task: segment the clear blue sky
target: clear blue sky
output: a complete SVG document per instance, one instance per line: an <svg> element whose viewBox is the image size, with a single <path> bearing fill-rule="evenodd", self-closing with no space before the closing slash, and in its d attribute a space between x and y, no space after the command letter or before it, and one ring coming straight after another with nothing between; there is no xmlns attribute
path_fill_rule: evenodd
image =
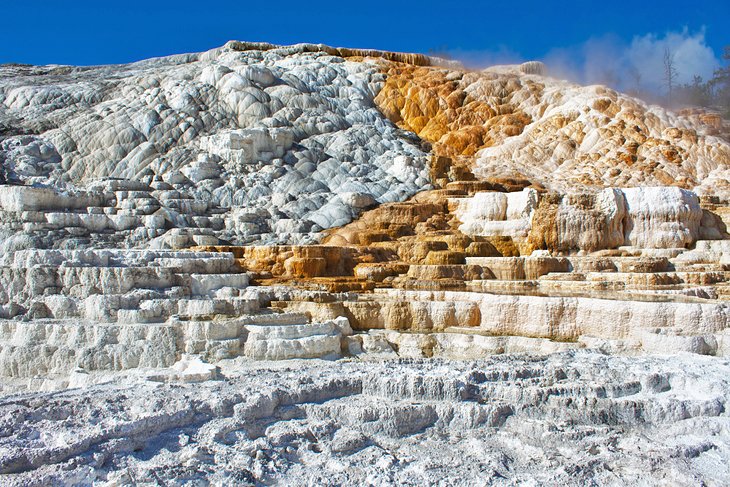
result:
<svg viewBox="0 0 730 487"><path fill-rule="evenodd" d="M681 30L685 27L694 32L704 28L706 44L720 57L724 45L730 44L730 0L694 0L654 2L585 1L549 2L503 0L498 2L453 2L424 0L417 2L369 2L333 1L307 2L279 0L199 1L73 1L2 0L2 23L0 29L0 62L77 64L81 65L119 63L175 53L201 51L221 45L230 39L272 42L278 44L305 42L323 43L336 46L361 47L426 53L430 51L475 52L505 52L523 59L543 59L551 50L580 45L592 38L609 36L627 44L635 36Z"/></svg>

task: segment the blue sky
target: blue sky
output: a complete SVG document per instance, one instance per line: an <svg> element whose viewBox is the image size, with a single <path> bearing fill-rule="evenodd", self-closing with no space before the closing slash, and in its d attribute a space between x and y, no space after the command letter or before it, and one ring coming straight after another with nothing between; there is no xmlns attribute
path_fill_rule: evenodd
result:
<svg viewBox="0 0 730 487"><path fill-rule="evenodd" d="M289 44L299 42L320 42L335 46L362 47L414 52L444 52L474 65L535 59L545 59L591 82L588 72L597 71L584 65L599 57L601 65L615 57L631 57L637 39L656 43L669 42L667 35L675 33L674 46L679 50L684 39L691 39L702 48L706 66L698 69L696 61L684 71L703 69L709 73L720 60L723 46L730 44L730 1L709 1L705 0L650 2L590 1L542 2L530 1L470 2L456 3L426 0L418 2L355 2L339 1L302 2L266 0L146 2L64 1L2 0L4 21L0 33L0 62L76 64L84 65L126 62L175 53L207 50L233 39ZM697 57L697 45L686 48L683 56L688 59ZM652 50L644 44L644 53Z"/></svg>

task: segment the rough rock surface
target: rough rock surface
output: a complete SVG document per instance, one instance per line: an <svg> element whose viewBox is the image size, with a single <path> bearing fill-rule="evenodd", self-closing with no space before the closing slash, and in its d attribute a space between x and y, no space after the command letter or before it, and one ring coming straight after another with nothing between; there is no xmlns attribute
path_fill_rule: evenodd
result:
<svg viewBox="0 0 730 487"><path fill-rule="evenodd" d="M457 158L473 155L476 160L468 164L479 179L523 178L557 191L569 192L577 188L676 185L688 189L710 189L709 194L721 194L727 199L730 186L727 177L730 160L730 146L713 124L702 123L697 117L678 115L600 86L581 87L520 69L500 67L477 72L399 64L387 66L388 77L376 100L385 114L394 121L432 143L437 154ZM715 183L714 188L702 184L710 180Z"/></svg>
<svg viewBox="0 0 730 487"><path fill-rule="evenodd" d="M352 363L292 362L284 364L238 363L222 366L223 379L190 385L134 379L52 394L40 393L9 396L0 401L0 423L4 432L0 444L0 467L5 485L170 483L368 485L562 484L568 485L640 483L644 485L724 484L730 474L728 361L684 356L627 359L592 353L562 353L543 358L507 356L473 362L432 360Z"/></svg>
<svg viewBox="0 0 730 487"><path fill-rule="evenodd" d="M455 206L455 215L462 223L458 229L469 236L502 236L531 241L538 247L556 251L592 251L629 246L648 249L682 248L694 245L701 236L721 239L726 231L725 225L717 219L709 219L702 225L703 212L697 194L675 187L643 187L639 188L607 188L595 194L572 193L564 195L551 194L542 196L532 188L526 188L520 193L479 192L469 198L455 198L450 203Z"/></svg>
<svg viewBox="0 0 730 487"><path fill-rule="evenodd" d="M730 204L728 124L705 113L670 113L602 87L578 87L546 77L540 62L473 72L428 56L304 45L286 47L233 41L218 49L118 66L0 66L0 482L4 485L92 484L115 485L163 483L381 485L404 484L725 484L730 482L727 412L730 338Z"/></svg>
<svg viewBox="0 0 730 487"><path fill-rule="evenodd" d="M0 66L0 162L4 182L50 187L42 196L18 186L0 195L3 212L46 211L34 220L46 223L71 241L80 235L65 235L70 227L85 229L89 232L134 230L121 242L126 245L142 245L174 228L188 229L189 234L219 238L234 243L315 241L317 231L350 222L364 207L403 199L429 186L425 155L418 139L399 130L378 111L373 101L384 78L372 60L352 61L326 51L233 43L206 53L167 57L127 65L83 68ZM93 214L50 217L71 207ZM182 246L169 240L161 242L169 246ZM64 245L58 239L45 245Z"/></svg>

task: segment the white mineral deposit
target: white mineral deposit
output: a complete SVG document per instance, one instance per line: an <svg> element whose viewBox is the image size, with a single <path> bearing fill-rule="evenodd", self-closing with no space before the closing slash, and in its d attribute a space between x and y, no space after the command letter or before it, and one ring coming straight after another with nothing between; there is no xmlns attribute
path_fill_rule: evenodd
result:
<svg viewBox="0 0 730 487"><path fill-rule="evenodd" d="M436 57L310 44L287 46L233 41L207 52L156 58L129 64L85 67L0 64L0 485L728 485L730 469L730 124L689 113L673 112L599 85L586 87L549 77L539 61L474 71Z"/></svg>

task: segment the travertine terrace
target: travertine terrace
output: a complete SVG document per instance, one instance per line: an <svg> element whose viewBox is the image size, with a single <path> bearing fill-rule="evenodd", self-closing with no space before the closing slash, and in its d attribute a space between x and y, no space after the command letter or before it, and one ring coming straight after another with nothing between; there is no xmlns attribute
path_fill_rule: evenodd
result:
<svg viewBox="0 0 730 487"><path fill-rule="evenodd" d="M692 111L673 113L601 86L580 86L548 77L541 62L468 71L455 63L419 55L302 44L288 47L232 41L217 49L111 67L0 65L0 421L0 473L4 484L45 485L52 483L119 485L162 482L364 484L585 483L725 483L730 481L730 427L727 377L730 366L730 125L711 113Z"/></svg>

